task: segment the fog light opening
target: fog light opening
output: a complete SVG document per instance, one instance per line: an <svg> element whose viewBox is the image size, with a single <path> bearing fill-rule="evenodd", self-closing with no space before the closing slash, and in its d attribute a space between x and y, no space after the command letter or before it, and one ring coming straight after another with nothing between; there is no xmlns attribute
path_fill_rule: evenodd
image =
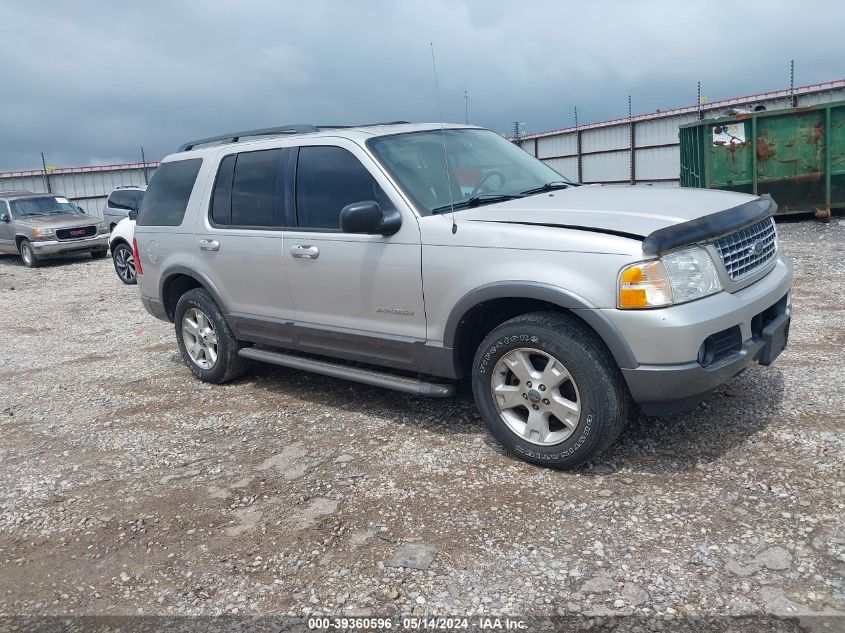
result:
<svg viewBox="0 0 845 633"><path fill-rule="evenodd" d="M698 352L698 360L699 364L705 367L711 365L713 362L715 354L715 345L711 337L708 337L701 345Z"/></svg>

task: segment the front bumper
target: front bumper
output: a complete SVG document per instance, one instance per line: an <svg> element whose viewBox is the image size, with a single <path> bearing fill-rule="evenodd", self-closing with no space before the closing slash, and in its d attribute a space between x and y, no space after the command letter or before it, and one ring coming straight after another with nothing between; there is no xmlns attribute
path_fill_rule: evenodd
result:
<svg viewBox="0 0 845 633"><path fill-rule="evenodd" d="M635 311L615 311L611 319L628 342L639 363L637 368L621 369L632 396L646 413L665 413L687 409L701 401L707 394L755 363L769 365L784 348L788 337L791 306L789 292L794 278L790 261L781 257L771 272L757 282L733 294L722 293L690 303L663 309Z"/></svg>
<svg viewBox="0 0 845 633"><path fill-rule="evenodd" d="M109 245L109 234L102 234L83 239L62 241L58 240L49 240L41 241L35 240L30 243L36 255L40 258L52 257L75 253L107 250Z"/></svg>

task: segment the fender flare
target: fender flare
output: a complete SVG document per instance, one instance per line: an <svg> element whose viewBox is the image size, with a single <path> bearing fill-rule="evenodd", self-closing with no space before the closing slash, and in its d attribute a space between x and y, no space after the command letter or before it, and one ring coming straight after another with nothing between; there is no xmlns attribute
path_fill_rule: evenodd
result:
<svg viewBox="0 0 845 633"><path fill-rule="evenodd" d="M451 310L444 329L443 345L447 348L454 348L459 324L472 308L486 301L507 298L520 298L541 300L571 311L593 329L609 349L620 368L633 369L639 365L628 343L616 327L601 310L580 296L553 285L527 280L521 280L495 282L478 287L464 295Z"/></svg>
<svg viewBox="0 0 845 633"><path fill-rule="evenodd" d="M221 299L220 295L215 286L205 275L187 266L181 265L174 265L167 268L162 272L159 283L159 296L166 308L165 299L165 289L169 280L176 275L185 275L195 280L205 290L209 293L220 308L224 315L228 313L224 304ZM168 317L172 319L172 315L168 314Z"/></svg>

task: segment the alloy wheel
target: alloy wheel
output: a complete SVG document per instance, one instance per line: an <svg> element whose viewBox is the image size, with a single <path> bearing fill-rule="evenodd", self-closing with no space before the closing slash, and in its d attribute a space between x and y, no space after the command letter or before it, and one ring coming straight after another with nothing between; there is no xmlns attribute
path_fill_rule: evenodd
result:
<svg viewBox="0 0 845 633"><path fill-rule="evenodd" d="M114 259L117 272L121 279L125 282L131 282L135 280L136 274L134 258L132 253L127 247L119 247L114 254Z"/></svg>
<svg viewBox="0 0 845 633"><path fill-rule="evenodd" d="M519 348L506 353L495 366L491 382L491 391L498 413L511 431L530 443L543 446L555 445L566 440L573 434L579 423L581 412L581 402L576 384L571 374L559 360L546 352L531 348Z"/></svg>
<svg viewBox="0 0 845 633"><path fill-rule="evenodd" d="M196 308L190 308L185 313L182 319L182 331L185 348L192 362L202 369L209 370L216 364L218 357L218 339L212 323L204 313Z"/></svg>

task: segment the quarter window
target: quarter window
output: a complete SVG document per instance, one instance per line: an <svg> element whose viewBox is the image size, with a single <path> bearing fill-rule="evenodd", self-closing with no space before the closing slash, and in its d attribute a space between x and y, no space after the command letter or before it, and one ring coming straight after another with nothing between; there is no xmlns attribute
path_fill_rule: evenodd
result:
<svg viewBox="0 0 845 633"><path fill-rule="evenodd" d="M334 146L304 146L299 149L296 180L296 198L298 226L303 228L330 229L338 230L340 212L347 204L368 200L373 200L379 203L383 209L392 207L392 204L369 172L354 155L345 149Z"/></svg>
<svg viewBox="0 0 845 633"><path fill-rule="evenodd" d="M179 226L183 221L188 201L194 186L203 159L195 158L168 162L161 164L156 171L143 198L137 221L138 226Z"/></svg>
<svg viewBox="0 0 845 633"><path fill-rule="evenodd" d="M214 225L224 227L271 227L284 226L284 201L283 180L281 176L283 149L255 151L226 156L221 162L211 201L211 220Z"/></svg>

